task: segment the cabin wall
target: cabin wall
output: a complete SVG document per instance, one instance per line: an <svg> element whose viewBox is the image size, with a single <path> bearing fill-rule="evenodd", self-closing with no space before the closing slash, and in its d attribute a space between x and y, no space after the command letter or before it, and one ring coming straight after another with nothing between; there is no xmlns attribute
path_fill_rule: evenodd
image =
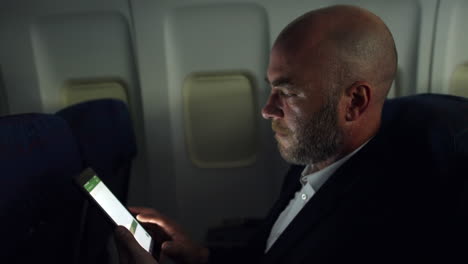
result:
<svg viewBox="0 0 468 264"><path fill-rule="evenodd" d="M114 85L124 93L132 115L138 144L139 154L134 162L133 171L132 184L140 186L147 186L148 177L146 166L146 148L142 114L141 95L135 54L132 18L128 2L123 0L85 1L54 1L50 0L38 1L21 0L17 1L2 0L0 11L0 30L2 37L0 48L0 63L3 73L5 93L8 100L8 113L13 114L29 112L43 112L52 113L70 104L68 96L75 87L81 86L97 88L110 85ZM142 203L147 200L146 194L147 188L141 188L133 197ZM95 89L94 93L98 99L100 90Z"/></svg>
<svg viewBox="0 0 468 264"><path fill-rule="evenodd" d="M468 59L468 38L464 31L467 21L468 4L462 0L357 0L353 1L207 0L61 0L0 0L0 114L32 112L54 112L66 106L70 90L81 86L121 90L131 111L138 140L139 154L134 163L129 192L129 204L151 206L176 219L198 240L202 240L206 230L221 223L224 219L262 217L274 201L287 168L277 152L269 122L261 119L260 112L270 90L264 80L270 47L278 34L290 21L309 10L335 4L355 4L366 8L380 16L388 25L394 36L399 56L398 75L389 97L431 92L468 96ZM185 90L200 81L219 82L219 88L233 84L238 78L247 80L245 89L246 105L252 112L233 109L232 113L208 112L227 125L237 122L236 118L253 120L254 125L246 125L253 133L242 136L230 133L215 136L221 141L255 142L248 150L240 148L239 152L252 154L229 162L196 163L190 151L190 136L188 115L192 115L187 105L192 99ZM223 91L211 90L216 96L201 98L214 109L225 109L219 103ZM211 127L206 127L206 134L215 133ZM226 148L227 155L235 150ZM213 148L208 143L206 149Z"/></svg>

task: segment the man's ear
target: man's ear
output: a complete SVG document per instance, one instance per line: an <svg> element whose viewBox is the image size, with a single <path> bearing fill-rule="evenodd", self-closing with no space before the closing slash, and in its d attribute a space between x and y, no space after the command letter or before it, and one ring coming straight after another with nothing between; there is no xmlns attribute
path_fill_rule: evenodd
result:
<svg viewBox="0 0 468 264"><path fill-rule="evenodd" d="M361 81L358 81L353 83L350 87L347 88L346 93L346 97L348 97L345 117L346 121L354 121L358 119L367 109L372 95L371 92L371 87L369 83Z"/></svg>

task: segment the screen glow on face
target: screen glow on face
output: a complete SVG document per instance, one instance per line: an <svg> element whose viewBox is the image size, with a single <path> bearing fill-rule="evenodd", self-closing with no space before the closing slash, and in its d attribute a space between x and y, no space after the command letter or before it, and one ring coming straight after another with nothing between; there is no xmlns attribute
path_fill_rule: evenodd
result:
<svg viewBox="0 0 468 264"><path fill-rule="evenodd" d="M131 232L142 247L148 251L150 251L151 243L152 238L120 202L100 179L96 174L91 179L84 184L84 187L91 195L100 205L117 225L121 225L126 227Z"/></svg>

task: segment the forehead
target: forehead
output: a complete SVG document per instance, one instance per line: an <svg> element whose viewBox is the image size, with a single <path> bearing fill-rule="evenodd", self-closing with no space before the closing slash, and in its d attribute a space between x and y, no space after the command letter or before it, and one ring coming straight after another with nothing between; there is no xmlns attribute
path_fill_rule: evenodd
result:
<svg viewBox="0 0 468 264"><path fill-rule="evenodd" d="M324 58L322 53L318 49L310 48L299 48L291 49L291 46L286 47L279 45L274 45L271 51L267 74L268 78L271 82L278 78L287 78L295 81L296 82L302 82L311 81L308 79L314 79L320 77L320 75L324 74Z"/></svg>
<svg viewBox="0 0 468 264"><path fill-rule="evenodd" d="M274 76L282 75L285 76L290 76L294 71L293 69L295 65L295 61L294 57L281 51L274 47L273 48L270 53L269 64L268 63L267 75L270 80L274 79Z"/></svg>

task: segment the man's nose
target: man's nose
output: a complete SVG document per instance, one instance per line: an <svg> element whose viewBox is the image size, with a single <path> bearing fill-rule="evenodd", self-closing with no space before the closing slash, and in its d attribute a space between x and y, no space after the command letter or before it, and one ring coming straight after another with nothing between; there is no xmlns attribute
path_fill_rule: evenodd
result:
<svg viewBox="0 0 468 264"><path fill-rule="evenodd" d="M284 114L279 101L278 95L274 93L272 93L268 98L268 99L265 105L262 109L262 114L263 118L268 119L277 119L281 118L285 115Z"/></svg>

